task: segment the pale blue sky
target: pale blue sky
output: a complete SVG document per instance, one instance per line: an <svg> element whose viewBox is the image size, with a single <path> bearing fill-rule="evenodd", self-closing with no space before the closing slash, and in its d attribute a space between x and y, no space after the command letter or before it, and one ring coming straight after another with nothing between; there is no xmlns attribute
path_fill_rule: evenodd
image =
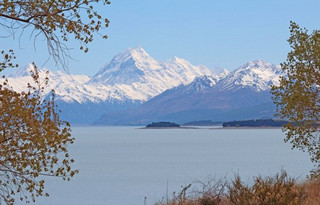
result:
<svg viewBox="0 0 320 205"><path fill-rule="evenodd" d="M85 54L77 50L78 44L68 44L75 49L70 52L75 60L69 60L69 69L71 73L93 75L104 65L110 61L115 54L127 48L141 46L152 56L157 60L164 61L175 56L184 58L195 65L202 64L211 68L216 67L222 67L232 70L249 61L261 58L266 61L278 64L285 60L289 47L287 41L289 34L289 24L290 20L297 22L300 26L308 28L309 30L320 29L320 0L197 0L111 0L111 5L100 8L100 12L111 20L110 26L105 31L109 37L106 41L98 37L89 46L89 53ZM3 49L14 48L21 66L33 61L40 65L45 62L47 55L44 42L38 40L36 52L31 41L26 37L21 39L19 45L17 36L15 39L0 39L0 44ZM48 61L44 66L53 70L57 69L52 61ZM0 34L3 35L3 29Z"/></svg>

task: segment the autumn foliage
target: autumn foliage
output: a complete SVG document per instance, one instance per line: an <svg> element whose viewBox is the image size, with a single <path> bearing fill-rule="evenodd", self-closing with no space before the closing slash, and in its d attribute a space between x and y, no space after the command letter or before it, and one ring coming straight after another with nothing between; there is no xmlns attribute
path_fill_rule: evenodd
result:
<svg viewBox="0 0 320 205"><path fill-rule="evenodd" d="M30 39L32 39L36 42L37 37L43 36L46 41L49 54L55 61L66 68L65 60L69 57L69 48L64 44L72 39L74 39L80 43L79 48L85 52L89 51L88 50L87 44L93 41L95 32L99 34L104 38L108 36L104 34L100 34L101 29L108 27L109 23L108 19L103 17L97 9L97 8L111 3L107 0L30 0L26 1L22 0L5 0L0 2L0 28L7 32L8 37L22 36L27 29L31 29Z"/></svg>
<svg viewBox="0 0 320 205"><path fill-rule="evenodd" d="M18 200L26 202L35 201L36 197L49 194L44 192L45 177L60 177L64 180L68 180L78 172L70 167L74 160L69 157L68 146L74 142L69 123L62 121L59 117L59 112L54 100L55 95L53 90L49 96L43 96L43 92L48 84L48 78L40 82L39 74L34 63L32 75L34 83L26 85L26 91L21 93L14 91L4 76L0 81L0 203L13 204ZM0 27L4 32L1 38L21 36L25 35L26 29L35 46L40 35L46 41L49 55L59 65L68 70L66 61L69 57L69 47L65 44L72 39L78 41L80 50L88 51L87 44L93 41L95 33L100 34L103 39L108 37L99 33L101 29L108 27L110 21L98 12L97 8L111 3L107 0L37 0L23 1L5 0L0 2ZM9 49L0 51L0 72L8 68L18 67L15 61L16 57L13 50Z"/></svg>
<svg viewBox="0 0 320 205"><path fill-rule="evenodd" d="M31 201L35 201L35 197L42 196L43 194L48 195L44 190L44 181L42 176L52 176L61 177L67 180L79 171L71 169L71 165L74 160L69 157L67 147L75 141L71 136L71 132L70 125L66 122L61 121L54 101L54 91L48 99L43 99L42 92L48 82L48 77L44 81L40 83L37 69L34 65L34 71L31 73L34 80L34 85L29 84L27 92L18 93L12 90L5 79L0 86L0 181L0 199L8 204L13 204L16 199Z"/></svg>
<svg viewBox="0 0 320 205"><path fill-rule="evenodd" d="M301 28L295 23L291 21L290 28L290 37L288 40L290 46L292 50L288 53L286 61L280 65L285 74L280 80L280 84L272 87L273 100L277 107L277 115L281 118L290 122L283 127L286 135L285 141L290 142L293 148L297 148L309 153L311 160L315 165L315 169L311 173L311 177L317 177L320 173L320 115L320 30L314 30L311 34L307 29Z"/></svg>

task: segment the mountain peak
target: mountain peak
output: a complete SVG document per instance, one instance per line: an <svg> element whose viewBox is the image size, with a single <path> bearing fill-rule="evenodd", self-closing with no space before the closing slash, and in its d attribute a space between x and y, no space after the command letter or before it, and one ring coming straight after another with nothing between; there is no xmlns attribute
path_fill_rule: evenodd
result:
<svg viewBox="0 0 320 205"><path fill-rule="evenodd" d="M32 71L34 70L34 66L32 64L28 64L28 65L22 67L17 70L8 76L8 77L15 78L21 77L30 76Z"/></svg>
<svg viewBox="0 0 320 205"><path fill-rule="evenodd" d="M136 60L147 58L150 58L149 54L140 46L139 47L133 48L129 48L119 53L114 57L110 63L115 62L121 62L129 60L130 58L134 58Z"/></svg>
<svg viewBox="0 0 320 205"><path fill-rule="evenodd" d="M206 75L210 75L212 74L210 70L205 66L193 66L191 63L184 59L175 56L174 58L169 59L162 64L163 68L169 73L176 73L178 74L177 79L182 79L182 83L186 85L190 83L195 79L193 78L201 76Z"/></svg>
<svg viewBox="0 0 320 205"><path fill-rule="evenodd" d="M134 48L129 48L126 50L133 52L137 52L146 53L145 49L141 46L138 46Z"/></svg>
<svg viewBox="0 0 320 205"><path fill-rule="evenodd" d="M142 48L144 47L139 46L135 48L129 48L125 51L131 54L131 56L140 58L141 57L150 57L150 55Z"/></svg>
<svg viewBox="0 0 320 205"><path fill-rule="evenodd" d="M222 90L238 89L242 87L247 87L257 92L266 90L270 89L270 84L277 84L279 81L279 77L283 74L279 65L275 65L271 63L266 62L261 59L256 59L258 60L251 61L241 66L237 69L230 73L226 78L221 81L217 87Z"/></svg>
<svg viewBox="0 0 320 205"><path fill-rule="evenodd" d="M219 79L214 76L203 75L201 76L195 77L193 81L191 83L187 84L181 84L178 86L167 90L156 97L157 98L167 96L172 97L177 96L188 95L192 95L197 93L200 94L204 92L206 90L208 90L214 86L219 80Z"/></svg>
<svg viewBox="0 0 320 205"><path fill-rule="evenodd" d="M257 59L249 62L258 63L264 63L266 62L262 59L261 58Z"/></svg>
<svg viewBox="0 0 320 205"><path fill-rule="evenodd" d="M109 64L100 69L99 73L96 73L88 83L102 83L106 85L126 84L130 84L141 80L145 74L145 72L151 72L152 70L156 70L160 68L159 62L155 60L140 46L135 48L129 48L119 53L111 60Z"/></svg>
<svg viewBox="0 0 320 205"><path fill-rule="evenodd" d="M186 60L182 58L180 58L176 56L175 56L172 58L167 60L165 63L172 64L190 64L191 66L191 63Z"/></svg>
<svg viewBox="0 0 320 205"><path fill-rule="evenodd" d="M230 70L229 72L228 70L224 68L218 75L219 79L223 79L224 78L230 74Z"/></svg>
<svg viewBox="0 0 320 205"><path fill-rule="evenodd" d="M195 78L193 82L190 84L188 85L192 85L197 87L200 86L207 87L205 88L211 87L217 83L219 79L214 76L210 76L204 75L205 76L200 76Z"/></svg>
<svg viewBox="0 0 320 205"><path fill-rule="evenodd" d="M242 69L240 68L245 69L243 68L247 69L258 68L262 69L267 68L274 66L273 64L266 62L262 59L255 59L257 60L250 61L245 64L242 65L242 67L241 65L239 69Z"/></svg>
<svg viewBox="0 0 320 205"><path fill-rule="evenodd" d="M179 62L180 61L187 61L185 59L177 57L178 56L174 56L172 59L175 61Z"/></svg>

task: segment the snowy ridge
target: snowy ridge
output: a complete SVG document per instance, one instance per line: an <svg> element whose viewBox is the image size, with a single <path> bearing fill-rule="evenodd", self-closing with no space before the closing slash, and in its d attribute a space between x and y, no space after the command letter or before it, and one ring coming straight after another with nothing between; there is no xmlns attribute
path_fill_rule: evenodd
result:
<svg viewBox="0 0 320 205"><path fill-rule="evenodd" d="M167 90L154 98L150 99L153 100L156 98L162 97L168 95L173 95L176 97L183 95L189 95L197 93L201 93L213 87L219 80L220 79L216 76L202 76L194 78L194 81L189 84L186 85L182 84L178 86Z"/></svg>
<svg viewBox="0 0 320 205"><path fill-rule="evenodd" d="M279 77L283 75L283 71L282 71L280 66L265 62L261 59L249 62L241 66L237 69L232 72L223 79L216 85L216 89L223 91L239 89L244 87L248 87L257 92L262 91L269 90L271 85L275 85L279 83Z"/></svg>
<svg viewBox="0 0 320 205"><path fill-rule="evenodd" d="M187 89L185 90L193 90L199 92L203 91L212 87L218 82L219 78L215 78L214 76L200 76L202 77L197 77L191 84L187 85Z"/></svg>
<svg viewBox="0 0 320 205"><path fill-rule="evenodd" d="M223 69L222 71L217 74L216 74L220 80L221 79L222 79L226 77L230 74L230 70L229 72L227 69Z"/></svg>
<svg viewBox="0 0 320 205"><path fill-rule="evenodd" d="M81 103L92 102L96 103L118 101L118 102L135 101L139 101L144 102L168 89L172 88L181 84L189 84L197 77L205 75L211 75L210 71L207 67L201 66L193 66L186 60L175 57L163 63L161 63L152 58L142 47L132 49L130 48L120 53L113 58L109 64L104 67L90 79L87 75L74 75L66 74L60 71L54 72L49 72L49 86L46 90L45 94L49 93L54 89L58 100L66 102L76 102ZM16 72L8 77L11 86L18 91L23 91L26 87L27 82L32 83L32 79L29 71L33 69L30 65L20 69ZM39 71L42 81L46 76L46 68Z"/></svg>
<svg viewBox="0 0 320 205"><path fill-rule="evenodd" d="M187 85L183 85L179 86L179 89L184 93L188 94L195 93L199 93L203 92L208 89L212 88L219 80L220 79L216 76L202 76L195 78L195 80L191 83Z"/></svg>
<svg viewBox="0 0 320 205"><path fill-rule="evenodd" d="M68 102L76 101L81 102L92 99L92 96L88 95L89 94L83 91L86 89L83 85L89 80L89 77L85 75L72 75L66 74L60 71L54 72L50 72L47 74L48 69L39 69L40 82L44 82L44 80L48 75L49 81L49 85L45 88L44 95L48 94L54 89L58 100L62 100ZM30 83L31 85L35 85L29 71L33 70L32 64L28 66L24 68L27 70L24 72L21 70L18 72L8 76L9 85L17 92L21 92L26 90L27 83ZM21 76L17 75L21 74Z"/></svg>

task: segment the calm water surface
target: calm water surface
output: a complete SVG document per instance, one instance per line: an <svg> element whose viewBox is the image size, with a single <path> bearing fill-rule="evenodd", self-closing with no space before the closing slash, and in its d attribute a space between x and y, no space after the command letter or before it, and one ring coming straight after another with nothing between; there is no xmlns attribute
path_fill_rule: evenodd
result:
<svg viewBox="0 0 320 205"><path fill-rule="evenodd" d="M73 127L73 135L76 139L75 144L69 147L70 152L76 161L75 167L81 171L69 182L51 178L47 179L47 190L50 194L50 198L39 198L36 204L51 205L69 205L73 204L78 205L143 205L145 195L147 199L147 204L150 205L164 197L168 186L168 193L181 190L181 186L191 183L195 180L204 180L210 177L226 177L231 178L238 172L246 182L252 180L253 176L260 175L264 176L273 175L284 168L291 176L298 177L303 179L312 167L306 154L296 150L291 150L290 144L283 143L284 134L278 129L151 129L138 129L134 127Z"/></svg>

